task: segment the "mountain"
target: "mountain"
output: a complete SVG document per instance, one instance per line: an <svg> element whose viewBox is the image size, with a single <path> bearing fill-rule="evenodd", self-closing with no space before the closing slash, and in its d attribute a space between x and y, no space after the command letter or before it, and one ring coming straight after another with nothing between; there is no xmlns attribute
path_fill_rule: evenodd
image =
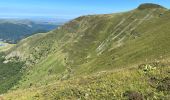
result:
<svg viewBox="0 0 170 100"><path fill-rule="evenodd" d="M13 43L15 43L21 40L22 39L34 34L38 33L42 33L47 32L56 28L57 26L58 28L61 24L62 23L55 24L50 22L48 23L49 22L37 21L26 20L12 19L0 19L0 39L1 39L6 42Z"/></svg>
<svg viewBox="0 0 170 100"><path fill-rule="evenodd" d="M170 85L170 46L169 48L170 40L170 10L156 4L142 4L137 8L128 12L99 15L94 15L82 16L67 23L55 30L42 34L42 33L34 35L24 39L7 51L1 54L1 66L2 72L0 72L2 80L0 82L0 92L3 93L2 98L6 99L21 100L32 100L36 99L41 100L56 100L60 99L73 100L81 99L85 100L112 99L127 99L132 100L155 99L163 99L167 100L170 96L169 83Z"/></svg>

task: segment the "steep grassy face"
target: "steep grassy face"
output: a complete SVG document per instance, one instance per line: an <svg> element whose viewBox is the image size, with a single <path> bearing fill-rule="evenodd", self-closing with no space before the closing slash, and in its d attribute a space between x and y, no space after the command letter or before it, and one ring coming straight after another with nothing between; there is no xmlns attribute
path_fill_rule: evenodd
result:
<svg viewBox="0 0 170 100"><path fill-rule="evenodd" d="M22 61L26 61L27 66L33 66L28 68L28 74L24 76L27 78L20 83L27 87L31 84L35 83L35 86L43 84L48 84L50 81L60 79L67 77L85 74L88 74L102 70L115 69L122 67L126 67L130 66L144 62L148 62L156 60L166 59L169 55L170 50L168 45L170 42L170 31L169 29L170 21L168 21L170 16L168 10L164 8L155 6L150 8L142 9L139 7L136 9L128 12L122 13L103 15L95 15L83 16L71 21L58 29L45 34L41 34L35 35L26 39L22 41L16 46L12 50L6 58L9 59L16 56ZM44 80L41 80L41 77L44 77Z"/></svg>
<svg viewBox="0 0 170 100"><path fill-rule="evenodd" d="M13 87L13 89L19 89L15 94L20 94L24 95L19 99L33 99L37 98L48 99L61 99L63 96L66 99L80 99L78 98L86 99L87 94L90 99L105 97L110 99L110 95L114 94L116 99L122 99L137 95L137 97L144 98L144 96L150 95L149 92L153 92L153 97L161 98L162 97L168 98L169 92L162 93L155 90L157 88L151 88L147 80L150 76L145 75L145 71L140 74L140 69L129 70L130 67L137 66L143 63L158 62L168 60L170 56L170 49L169 45L170 41L170 28L169 30L170 22L170 14L169 10L157 5L150 4L140 5L137 9L128 12L113 14L83 16L69 22L55 30L44 34L37 34L23 40L7 52L6 51L7 56L5 57L7 61L13 59L17 58L22 61L26 62L25 72L18 84ZM162 69L162 65L153 73L152 74L159 77L158 83L162 82L161 78L163 79L168 77L167 85L169 81L169 66L168 64ZM91 80L93 74L95 74L102 71L106 72L106 77L98 76ZM90 78L85 78L82 83L72 84L82 76L86 77L88 74ZM111 82L116 87L121 90L111 92L114 87L109 90ZM15 97L12 91L7 97L11 98ZM161 77L161 74L156 72L162 71L165 77ZM53 88L59 81L59 88ZM113 71L113 74L109 74L107 70ZM143 67L151 66L154 66L149 64ZM26 94L22 94L23 91L26 91ZM119 71L115 75L114 71ZM97 95L101 90L101 95ZM88 88L85 83L89 84ZM146 82L146 84L142 84L142 82ZM77 85L80 89L76 89ZM144 90L148 88L148 92ZM125 72L125 75L120 74ZM15 96L17 100L19 97ZM128 85L125 83L128 81ZM85 90L89 88L91 90ZM99 89L96 87L99 86Z"/></svg>

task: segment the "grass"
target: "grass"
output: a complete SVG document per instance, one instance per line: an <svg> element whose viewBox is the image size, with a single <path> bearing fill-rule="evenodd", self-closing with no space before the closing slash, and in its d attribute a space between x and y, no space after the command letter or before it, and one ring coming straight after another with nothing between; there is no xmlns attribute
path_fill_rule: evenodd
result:
<svg viewBox="0 0 170 100"><path fill-rule="evenodd" d="M61 100L68 99L75 100L80 99L85 100L94 99L92 100L105 99L103 100L112 99L127 99L133 98L154 99L161 99L168 100L169 96L169 82L170 82L169 78L169 73L170 69L169 64L161 64L156 66L152 66L151 62L150 64L146 64L147 66L151 65L153 69L149 69L145 72L145 67L135 67L117 70L115 70L107 72L99 72L92 75L82 76L74 78L69 80L61 81L51 84L37 88L37 87L28 88L24 90L11 91L7 94L4 95L4 99L7 100L13 99L14 100L36 100L34 99L41 100L56 100L63 99Z"/></svg>
<svg viewBox="0 0 170 100"><path fill-rule="evenodd" d="M162 67L162 65L156 66L156 70L144 71L146 69L139 69L135 67L143 63L149 66L149 62L155 62L162 61L169 59L170 49L169 45L170 41L170 22L169 20L170 14L168 10L163 8L154 8L150 9L137 9L127 12L114 14L82 16L67 23L59 29L43 34L37 34L23 40L11 49L4 53L7 53L6 59L17 58L17 60L26 62L24 68L24 73L20 74L23 77L12 87L17 91L10 91L3 97L9 99L16 99L46 99L44 100L52 99L98 99L102 98L115 99L138 98L165 98L165 99L169 97L169 93L166 88L169 81L169 65ZM152 84L148 83L151 77ZM102 71L106 71L102 74L101 74Z"/></svg>

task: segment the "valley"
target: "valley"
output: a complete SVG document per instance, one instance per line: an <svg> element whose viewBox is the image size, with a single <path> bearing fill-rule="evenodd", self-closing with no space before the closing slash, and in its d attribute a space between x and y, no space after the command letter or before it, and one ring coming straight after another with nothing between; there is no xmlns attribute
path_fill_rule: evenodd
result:
<svg viewBox="0 0 170 100"><path fill-rule="evenodd" d="M5 51L9 49L13 46L15 45L13 44L5 43L1 41L0 42L0 52Z"/></svg>
<svg viewBox="0 0 170 100"><path fill-rule="evenodd" d="M57 28L45 33L38 33L27 37L23 39L16 44L1 52L0 61L0 99L9 100L163 100L168 100L170 97L170 29L170 10L160 5L148 3L140 5L134 9L126 12L107 14L81 16L66 23L58 28ZM4 47L4 43L0 43L0 50Z"/></svg>
<svg viewBox="0 0 170 100"><path fill-rule="evenodd" d="M16 43L22 39L23 39L34 34L40 33L44 33L52 30L58 27L63 24L61 22L55 23L54 21L54 23L43 21L35 21L31 19L0 19L0 39L5 42L12 43L12 44Z"/></svg>

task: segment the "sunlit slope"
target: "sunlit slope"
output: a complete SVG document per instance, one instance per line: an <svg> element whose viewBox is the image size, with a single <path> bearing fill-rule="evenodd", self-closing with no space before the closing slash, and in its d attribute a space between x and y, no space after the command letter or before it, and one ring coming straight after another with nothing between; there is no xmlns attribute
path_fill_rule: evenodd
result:
<svg viewBox="0 0 170 100"><path fill-rule="evenodd" d="M19 89L15 91L10 91L6 94L2 95L5 100L60 100L75 100L79 99L86 100L101 100L99 99L108 100L112 100L110 99L117 100L151 100L153 99L158 100L162 99L165 100L169 100L170 94L169 85L170 81L169 74L170 76L169 70L170 72L169 62L165 61L167 62L161 63L154 63L146 64L142 67L135 67L110 71L105 71L93 74L94 75L90 75L80 76L80 77L69 80L59 81L47 85L43 85L40 87L32 87L24 89ZM150 68L146 69L145 68L144 66L151 66Z"/></svg>
<svg viewBox="0 0 170 100"><path fill-rule="evenodd" d="M151 99L151 98L158 99L163 98L166 100L169 96L169 78L170 46L169 48L170 40L170 11L167 9L158 5L150 4L143 4L134 10L127 12L112 14L83 16L75 19L55 30L44 34L37 34L23 40L11 49L6 52L6 56L1 58L2 60L0 68L5 69L0 73L5 77L6 75L5 81L1 81L0 86L4 86L4 82L10 81L6 85L7 88L0 90L1 93L5 93L2 97L6 99L27 100L31 100L40 99L44 100L51 99L69 99L73 100L80 99L99 99L103 98L114 99L140 98ZM16 77L18 80L12 80L12 77ZM4 73L5 72L10 72L10 74ZM17 64L21 64L21 66L17 66Z"/></svg>
<svg viewBox="0 0 170 100"><path fill-rule="evenodd" d="M10 58L14 56L18 56L20 60L25 61L28 66L27 69L28 70L21 82L21 87L29 87L31 83L31 85L39 86L43 84L47 84L59 79L67 79L81 74L87 74L95 72L104 70L117 69L124 67L132 66L139 63L148 62L165 59L169 57L170 51L169 42L170 44L170 28L169 30L170 22L170 12L166 9L162 7L141 8L140 7L136 9L128 12L114 14L100 15L95 15L83 16L71 21L58 29L45 34L38 34L23 40L16 46L11 50L6 58Z"/></svg>

